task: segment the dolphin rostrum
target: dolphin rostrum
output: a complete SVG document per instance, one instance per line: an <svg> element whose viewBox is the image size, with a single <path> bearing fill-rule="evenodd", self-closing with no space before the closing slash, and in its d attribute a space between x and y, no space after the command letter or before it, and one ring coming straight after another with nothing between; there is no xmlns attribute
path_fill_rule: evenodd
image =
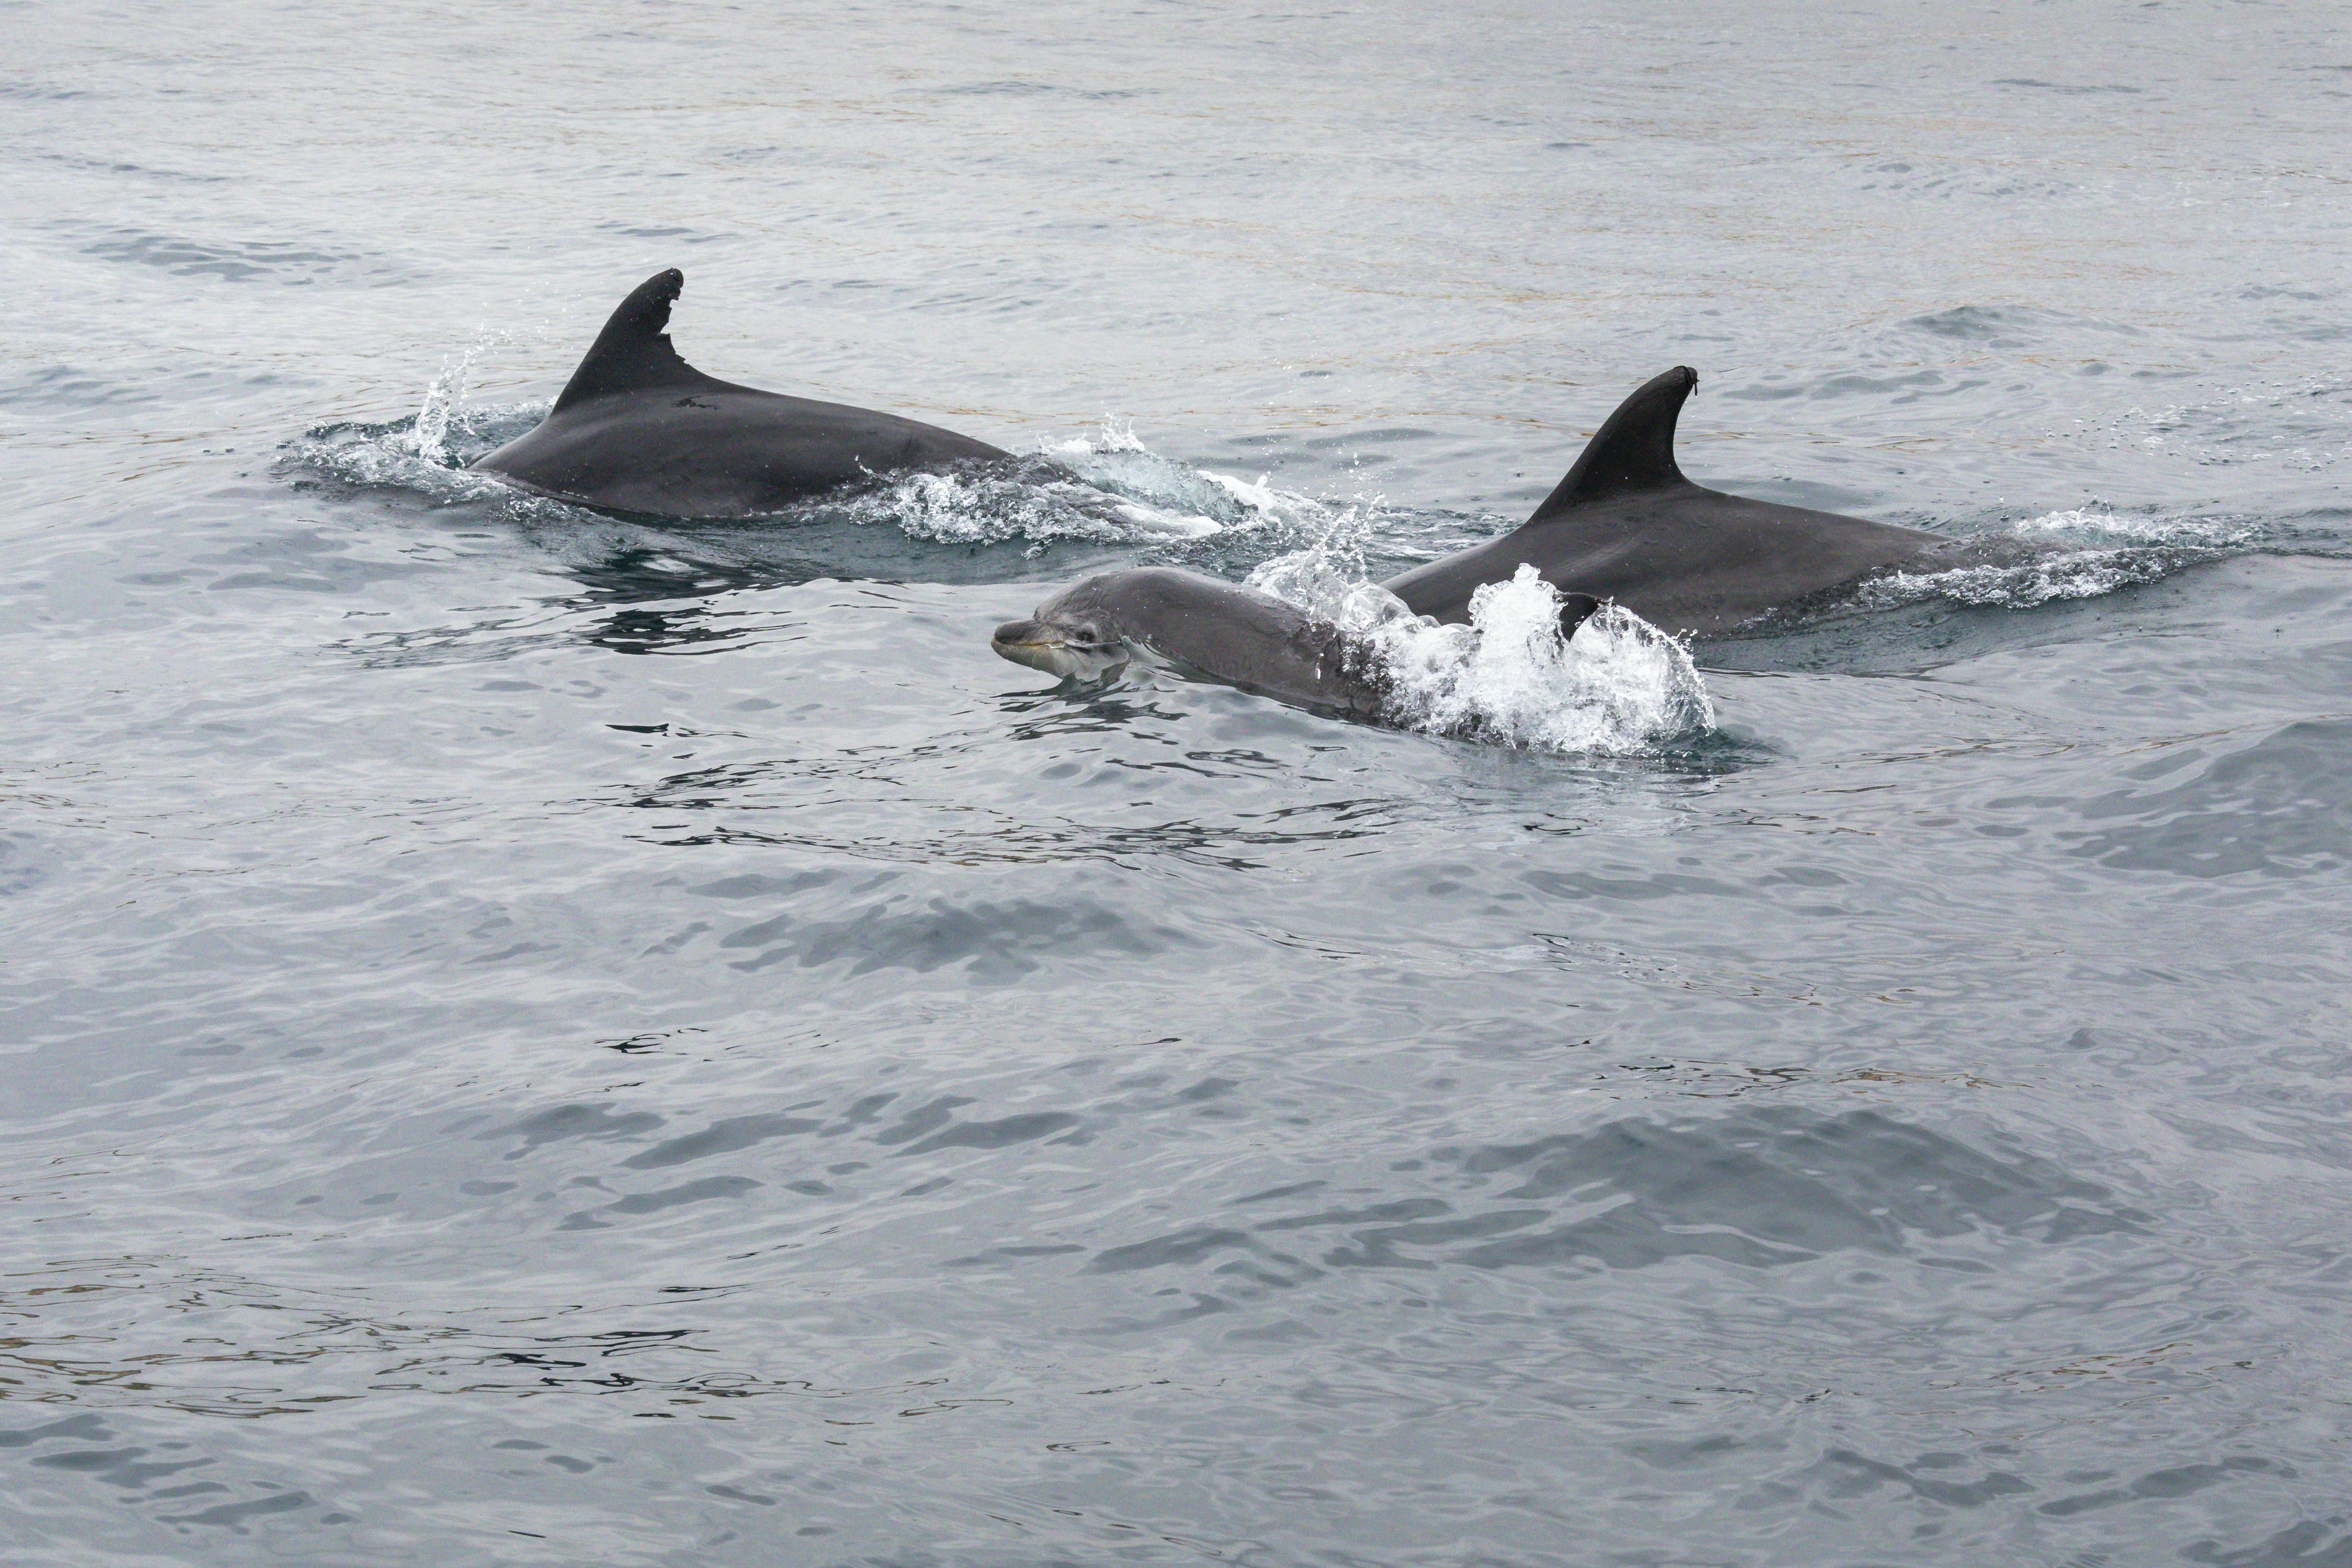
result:
<svg viewBox="0 0 2352 1568"><path fill-rule="evenodd" d="M1678 469L1673 447L1676 418L1698 379L1689 367L1676 367L1637 389L1604 423L1566 476L1523 525L1505 536L1411 570L1383 584L1416 613L1452 622L1466 621L1471 593L1482 584L1507 580L1524 562L1563 592L1612 600L1667 632L1717 633L1874 572L1922 559L1952 542L1921 531L1725 494L1693 483Z"/></svg>
<svg viewBox="0 0 2352 1568"><path fill-rule="evenodd" d="M896 470L931 469L1007 458L1001 449L947 430L875 411L780 395L721 382L693 368L677 354L666 331L672 304L684 288L682 273L671 268L645 280L615 310L545 418L536 427L469 465L541 492L600 509L681 519L728 519L764 515L842 485Z"/></svg>

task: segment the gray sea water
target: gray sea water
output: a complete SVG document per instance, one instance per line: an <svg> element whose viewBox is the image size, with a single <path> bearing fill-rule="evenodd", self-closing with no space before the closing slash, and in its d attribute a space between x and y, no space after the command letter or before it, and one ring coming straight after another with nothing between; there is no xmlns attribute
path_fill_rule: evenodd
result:
<svg viewBox="0 0 2352 1568"><path fill-rule="evenodd" d="M2321 4L963 5L12 4L0 8L0 1557L10 1564L710 1565L2352 1565L2352 37ZM1087 569L1163 560L1227 575L1378 575L1516 523L1624 393L1673 363L1700 371L1681 456L1702 483L2012 545L2003 565L1889 583L1691 651L1713 719L1664 726L1631 666L1520 681L1483 738L1346 724L1160 671L1061 689L991 654L988 631ZM537 418L614 301L674 264L680 350L723 378L893 410L1033 455L1009 477L887 485L765 523L688 529L528 500L457 468Z"/></svg>

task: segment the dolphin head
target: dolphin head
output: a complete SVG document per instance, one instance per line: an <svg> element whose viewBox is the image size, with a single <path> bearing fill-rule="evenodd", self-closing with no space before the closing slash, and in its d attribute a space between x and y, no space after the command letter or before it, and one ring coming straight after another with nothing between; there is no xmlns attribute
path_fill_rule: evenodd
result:
<svg viewBox="0 0 2352 1568"><path fill-rule="evenodd" d="M1000 657L1062 679L1091 679L1129 662L1135 655L1107 609L1090 591L1096 580L1091 579L1041 604L1033 617L1004 623L992 635L992 647Z"/></svg>

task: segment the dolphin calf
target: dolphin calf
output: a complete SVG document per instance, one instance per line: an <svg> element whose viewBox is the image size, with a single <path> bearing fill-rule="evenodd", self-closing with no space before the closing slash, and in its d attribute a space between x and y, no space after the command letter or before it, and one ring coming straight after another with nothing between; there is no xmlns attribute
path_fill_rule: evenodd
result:
<svg viewBox="0 0 2352 1568"><path fill-rule="evenodd" d="M993 633L992 647L1003 658L1060 678L1091 679L1148 653L1201 676L1300 707L1357 720L1389 718L1394 681L1377 642L1260 590L1175 569L1154 566L1092 575L1048 599L1029 618L1003 624ZM1568 633L1599 607L1590 595L1568 595L1560 614Z"/></svg>
<svg viewBox="0 0 2352 1568"><path fill-rule="evenodd" d="M1666 632L1716 633L1874 572L1922 559L1953 542L1921 531L1725 494L1690 482L1675 464L1674 438L1677 416L1698 380L1693 369L1677 366L1638 389L1603 424L1567 475L1524 524L1509 534L1404 573L1382 584L1416 613L1452 622L1466 621L1470 595L1479 585L1507 580L1524 562L1560 590L1613 600Z"/></svg>
<svg viewBox="0 0 2352 1568"><path fill-rule="evenodd" d="M545 418L536 427L469 465L536 491L601 509L682 519L736 519L776 512L791 503L877 474L1005 458L1007 452L960 434L883 413L771 393L718 381L684 362L666 332L672 304L683 290L682 272L669 268L641 283L614 312Z"/></svg>
<svg viewBox="0 0 2352 1568"><path fill-rule="evenodd" d="M1386 705L1385 665L1367 639L1270 595L1240 584L1170 568L1139 568L1091 575L1042 603L1031 617L1000 626L992 645L1005 658L1060 678L1094 679L1148 653L1223 683L1300 706L1357 718L1378 718Z"/></svg>

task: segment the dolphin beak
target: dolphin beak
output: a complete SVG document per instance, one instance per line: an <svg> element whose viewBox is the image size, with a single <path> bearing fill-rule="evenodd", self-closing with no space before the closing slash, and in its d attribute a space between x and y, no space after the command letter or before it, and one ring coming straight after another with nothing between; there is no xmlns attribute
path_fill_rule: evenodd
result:
<svg viewBox="0 0 2352 1568"><path fill-rule="evenodd" d="M999 626L992 635L992 645L997 655L1016 663L1057 676L1065 674L1062 639L1046 626L1034 619L1010 621Z"/></svg>
<svg viewBox="0 0 2352 1568"><path fill-rule="evenodd" d="M1109 651L1090 647L1083 651L1071 647L1059 631L1050 624L1031 618L1005 623L997 628L991 642L995 652L1003 658L1061 679L1090 679L1126 661L1123 650Z"/></svg>
<svg viewBox="0 0 2352 1568"><path fill-rule="evenodd" d="M1013 657L1007 650L1034 647L1056 641L1045 626L1032 618L1007 622L998 626L992 635L992 645L999 653Z"/></svg>

